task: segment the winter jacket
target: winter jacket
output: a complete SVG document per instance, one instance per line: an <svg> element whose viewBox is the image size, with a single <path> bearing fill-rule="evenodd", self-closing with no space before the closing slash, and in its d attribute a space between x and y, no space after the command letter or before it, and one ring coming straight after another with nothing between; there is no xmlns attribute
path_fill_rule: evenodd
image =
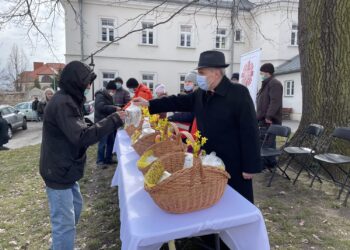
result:
<svg viewBox="0 0 350 250"><path fill-rule="evenodd" d="M77 61L73 61L66 65L62 72L59 84L60 90L52 98L45 109L40 160L40 173L47 186L54 189L67 189L73 186L75 182L82 178L86 161L86 151L89 146L97 142L103 137L113 132L124 124L116 113L115 113L89 127L85 123L82 111L84 102L84 91L88 85L93 81L95 75L87 65Z"/></svg>
<svg viewBox="0 0 350 250"><path fill-rule="evenodd" d="M38 114L42 114L40 115L44 114L44 113L47 103L46 101L39 101L37 106L37 110Z"/></svg>
<svg viewBox="0 0 350 250"><path fill-rule="evenodd" d="M108 92L106 89L103 89L96 92L95 97L95 110L94 114L95 118L95 122L97 122L116 112L116 106L113 105L113 98Z"/></svg>
<svg viewBox="0 0 350 250"><path fill-rule="evenodd" d="M227 170L230 174L231 178L227 183L247 199L253 202L253 189L251 180L247 180L242 177L242 172L251 173L257 173L261 171L260 149L256 116L254 105L247 88L239 84L232 84L230 80L224 76L222 80L213 92L208 92L198 89L191 94L165 97L160 99L154 99L149 102L149 107L150 113L155 113L175 111L190 112L194 113L199 131L201 132L203 136L209 138L203 149L208 153L215 152L223 161Z"/></svg>
<svg viewBox="0 0 350 250"><path fill-rule="evenodd" d="M139 84L139 85L135 90L134 97L132 98L141 97L147 100L151 100L153 97L151 90L146 86L143 84ZM131 100L130 102L123 108L127 108L131 104Z"/></svg>
<svg viewBox="0 0 350 250"><path fill-rule="evenodd" d="M9 138L8 133L8 131L9 127L7 122L4 118L0 116L0 147L5 144L8 143Z"/></svg>
<svg viewBox="0 0 350 250"><path fill-rule="evenodd" d="M37 111L39 101L38 100L34 100L32 103L32 109L33 111Z"/></svg>
<svg viewBox="0 0 350 250"><path fill-rule="evenodd" d="M282 124L282 103L283 87L281 83L277 79L273 77L268 78L263 81L262 86L257 95L257 121L264 121L265 119L269 119L275 124Z"/></svg>
<svg viewBox="0 0 350 250"><path fill-rule="evenodd" d="M114 104L119 107L122 108L128 103L129 103L131 99L130 94L128 91L123 88L119 89L117 89L116 94L113 96Z"/></svg>

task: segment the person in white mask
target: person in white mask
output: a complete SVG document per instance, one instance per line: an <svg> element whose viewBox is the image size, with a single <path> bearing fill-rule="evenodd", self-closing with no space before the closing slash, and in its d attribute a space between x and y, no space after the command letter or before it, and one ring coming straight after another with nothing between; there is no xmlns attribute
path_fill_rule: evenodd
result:
<svg viewBox="0 0 350 250"><path fill-rule="evenodd" d="M134 98L134 104L142 106L148 106L151 113L172 112L176 111L187 112L193 112L195 117L198 129L208 140L203 149L209 154L213 151L224 161L227 171L231 174L228 184L248 200L254 203L252 180L254 174L262 171L261 170L260 149L258 131L258 127L255 109L253 102L248 90L245 86L238 84L233 84L225 75L225 68L229 66L225 62L225 57L223 52L213 50L201 52L197 68L198 72L196 79L199 88L192 93L185 95L174 95L148 101L142 98Z"/></svg>

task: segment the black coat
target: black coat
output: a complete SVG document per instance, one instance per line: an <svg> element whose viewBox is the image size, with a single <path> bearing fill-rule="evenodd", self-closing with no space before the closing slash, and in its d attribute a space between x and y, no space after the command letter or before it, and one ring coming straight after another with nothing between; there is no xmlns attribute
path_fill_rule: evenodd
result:
<svg viewBox="0 0 350 250"><path fill-rule="evenodd" d="M174 111L193 112L197 121L197 125L198 129L208 140L204 148L208 154L214 150L224 162L227 170L231 176L228 184L253 203L253 192L252 181L243 179L242 172L251 173L257 173L261 171L260 150L258 135L258 130L255 109L247 88L239 84L232 84L228 78L224 77L213 93L208 92L198 89L193 94L167 97L150 101L150 112L154 113Z"/></svg>
<svg viewBox="0 0 350 250"><path fill-rule="evenodd" d="M0 146L1 146L7 143L9 139L8 133L8 129L9 127L7 122L4 118L0 116Z"/></svg>
<svg viewBox="0 0 350 250"><path fill-rule="evenodd" d="M116 112L116 106L114 106L113 98L108 92L106 89L103 89L96 92L95 97L95 111L94 115L95 119L95 122L97 122L103 119L111 114Z"/></svg>
<svg viewBox="0 0 350 250"><path fill-rule="evenodd" d="M55 94L47 105L44 114L43 131L40 160L40 173L47 186L56 189L67 189L74 185L74 183L83 177L84 168L86 160L86 151L89 146L97 142L103 137L110 134L124 124L116 113L89 127L85 123L82 111L84 100L84 91L90 80L91 70L79 62L71 62L62 71L60 82L60 90Z"/></svg>

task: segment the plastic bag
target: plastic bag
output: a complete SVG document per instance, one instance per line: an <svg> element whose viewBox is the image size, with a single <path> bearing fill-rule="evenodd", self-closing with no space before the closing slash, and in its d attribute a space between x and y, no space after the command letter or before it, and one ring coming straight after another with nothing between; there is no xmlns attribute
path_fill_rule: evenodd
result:
<svg viewBox="0 0 350 250"><path fill-rule="evenodd" d="M157 183L158 184L166 179L172 175L168 172L166 171L165 170Z"/></svg>
<svg viewBox="0 0 350 250"><path fill-rule="evenodd" d="M125 125L128 126L132 125L136 127L138 127L141 121L142 115L141 108L133 104L133 101L130 106L125 110L126 112Z"/></svg>
<svg viewBox="0 0 350 250"><path fill-rule="evenodd" d="M191 168L193 165L193 154L191 153L185 153L184 166L182 167L187 168Z"/></svg>
<svg viewBox="0 0 350 250"><path fill-rule="evenodd" d="M222 169L225 170L225 166L223 161L218 157L217 157L215 152L212 152L208 155L204 155L206 156L201 157L203 167L204 166L217 167Z"/></svg>

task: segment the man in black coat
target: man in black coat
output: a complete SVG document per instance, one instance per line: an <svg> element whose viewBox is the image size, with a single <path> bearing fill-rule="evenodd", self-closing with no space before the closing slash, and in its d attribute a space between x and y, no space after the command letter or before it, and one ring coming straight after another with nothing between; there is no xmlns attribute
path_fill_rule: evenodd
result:
<svg viewBox="0 0 350 250"><path fill-rule="evenodd" d="M7 122L2 116L1 111L0 113L0 150L8 150L8 148L3 146L4 144L8 143L9 139L8 131L9 127L9 126Z"/></svg>
<svg viewBox="0 0 350 250"><path fill-rule="evenodd" d="M113 98L116 92L117 87L115 81L109 81L106 87L96 92L95 97L95 114L94 112L95 119L95 123L105 118L111 114L116 112L119 108L114 105ZM98 146L97 159L96 163L98 168L106 168L106 165L115 163L112 159L112 155L114 140L114 132L107 135L100 139Z"/></svg>
<svg viewBox="0 0 350 250"><path fill-rule="evenodd" d="M234 84L224 75L224 68L228 66L225 62L224 53L217 51L208 51L201 53L198 66L198 72L197 81L199 88L193 94L164 97L164 98L147 101L142 98L135 98L134 103L139 105L148 106L151 113L155 113L175 111L193 112L197 121L198 130L209 139L204 147L207 153L215 151L220 158L225 162L226 170L230 173L231 177L228 184L232 187L248 200L253 202L253 193L252 180L253 174L261 171L260 152L258 130L255 109L248 90L245 86L238 84Z"/></svg>
<svg viewBox="0 0 350 250"><path fill-rule="evenodd" d="M88 146L92 145L98 141L103 137L111 133L123 125L124 113L114 113L104 119L89 127L85 123L82 111L85 99L84 95L88 93L96 76L88 66L78 61L73 61L66 65L62 72L59 84L60 90L55 94L47 105L45 109L43 125L43 131L40 160L40 173L46 184L46 190L49 202L51 223L52 227L52 245L50 249L58 249L73 250L75 237L76 228L82 208L82 199L78 182L83 176L86 159L86 151Z"/></svg>

